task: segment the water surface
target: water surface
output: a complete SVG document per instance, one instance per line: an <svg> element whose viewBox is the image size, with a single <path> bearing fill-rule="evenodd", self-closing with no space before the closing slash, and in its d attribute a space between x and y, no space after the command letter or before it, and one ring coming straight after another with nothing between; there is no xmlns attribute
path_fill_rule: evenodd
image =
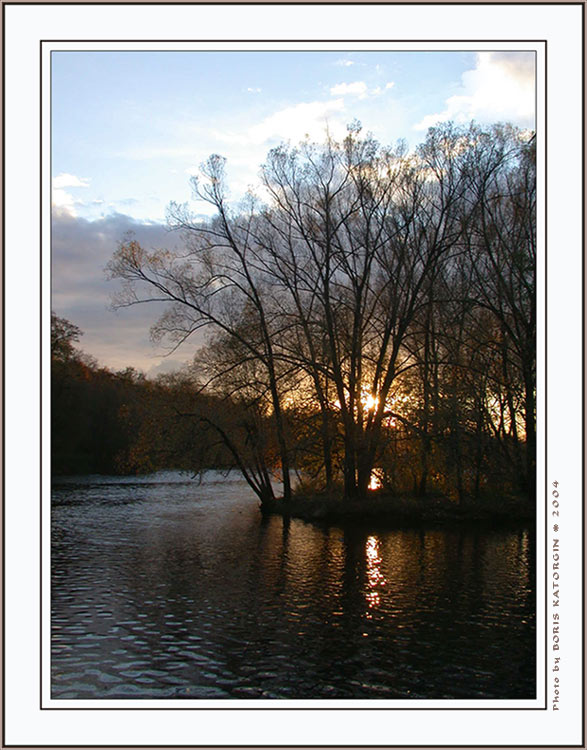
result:
<svg viewBox="0 0 587 750"><path fill-rule="evenodd" d="M52 698L535 698L534 542L530 530L471 528L420 530L379 530L373 527L321 528L298 520L262 519L254 496L236 475L209 474L203 485L177 473L163 472L145 478L79 477L57 480L53 490L52 517Z"/></svg>

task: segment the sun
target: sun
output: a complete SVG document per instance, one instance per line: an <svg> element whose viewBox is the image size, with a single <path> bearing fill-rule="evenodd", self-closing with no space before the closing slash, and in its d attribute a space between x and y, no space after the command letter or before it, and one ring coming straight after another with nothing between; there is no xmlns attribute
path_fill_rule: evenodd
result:
<svg viewBox="0 0 587 750"><path fill-rule="evenodd" d="M370 480L368 486L368 490L374 491L382 488L383 484L381 475L381 471L377 469L374 469L370 476Z"/></svg>
<svg viewBox="0 0 587 750"><path fill-rule="evenodd" d="M361 402L366 410L369 411L375 410L379 404L379 398L369 393L365 393L361 398Z"/></svg>

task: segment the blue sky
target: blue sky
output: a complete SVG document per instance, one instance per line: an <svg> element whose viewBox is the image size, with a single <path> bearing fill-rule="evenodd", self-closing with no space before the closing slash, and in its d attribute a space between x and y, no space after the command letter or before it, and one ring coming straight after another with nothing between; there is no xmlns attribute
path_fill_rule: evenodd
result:
<svg viewBox="0 0 587 750"><path fill-rule="evenodd" d="M322 140L327 126L334 138L344 137L346 125L356 118L384 144L404 138L412 148L424 139L427 127L444 120L489 122L508 121L525 128L534 128L534 57L532 52L175 52L117 52L53 51L51 63L52 156L54 257L53 268L53 304L57 313L68 317L87 331L81 344L105 364L118 368L130 363L148 371L172 367L144 343L137 350L109 345L104 335L111 312L102 270L116 244L113 230L151 226L159 241L167 203L191 200L189 178L212 152L227 156L227 173L235 201L257 181L258 169L269 149L284 140L296 143L308 133L313 140ZM103 310L89 309L87 292L91 284ZM195 211L207 212L207 206L194 204ZM65 236L80 249L65 246Z"/></svg>

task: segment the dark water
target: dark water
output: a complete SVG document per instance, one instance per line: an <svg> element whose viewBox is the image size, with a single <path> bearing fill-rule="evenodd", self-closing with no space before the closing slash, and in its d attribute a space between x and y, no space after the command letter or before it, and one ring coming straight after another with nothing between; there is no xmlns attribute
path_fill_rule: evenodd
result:
<svg viewBox="0 0 587 750"><path fill-rule="evenodd" d="M535 696L534 542L530 531L509 529L393 530L321 528L298 521L262 520L254 498L241 482L211 475L203 486L177 474L162 473L146 478L83 477L63 481L54 488L52 515L52 692L53 698L531 698Z"/></svg>

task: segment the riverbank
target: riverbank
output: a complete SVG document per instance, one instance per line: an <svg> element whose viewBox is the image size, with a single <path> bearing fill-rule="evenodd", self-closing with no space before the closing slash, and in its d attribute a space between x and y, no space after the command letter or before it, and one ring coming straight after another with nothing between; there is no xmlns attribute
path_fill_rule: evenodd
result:
<svg viewBox="0 0 587 750"><path fill-rule="evenodd" d="M439 496L423 497L394 496L382 493L375 493L363 500L347 500L322 496L296 496L287 504L280 500L264 505L261 509L263 514L295 518L310 522L337 524L372 522L388 527L445 526L458 524L509 525L527 525L535 522L535 507L523 497L488 497L459 503L448 498Z"/></svg>

